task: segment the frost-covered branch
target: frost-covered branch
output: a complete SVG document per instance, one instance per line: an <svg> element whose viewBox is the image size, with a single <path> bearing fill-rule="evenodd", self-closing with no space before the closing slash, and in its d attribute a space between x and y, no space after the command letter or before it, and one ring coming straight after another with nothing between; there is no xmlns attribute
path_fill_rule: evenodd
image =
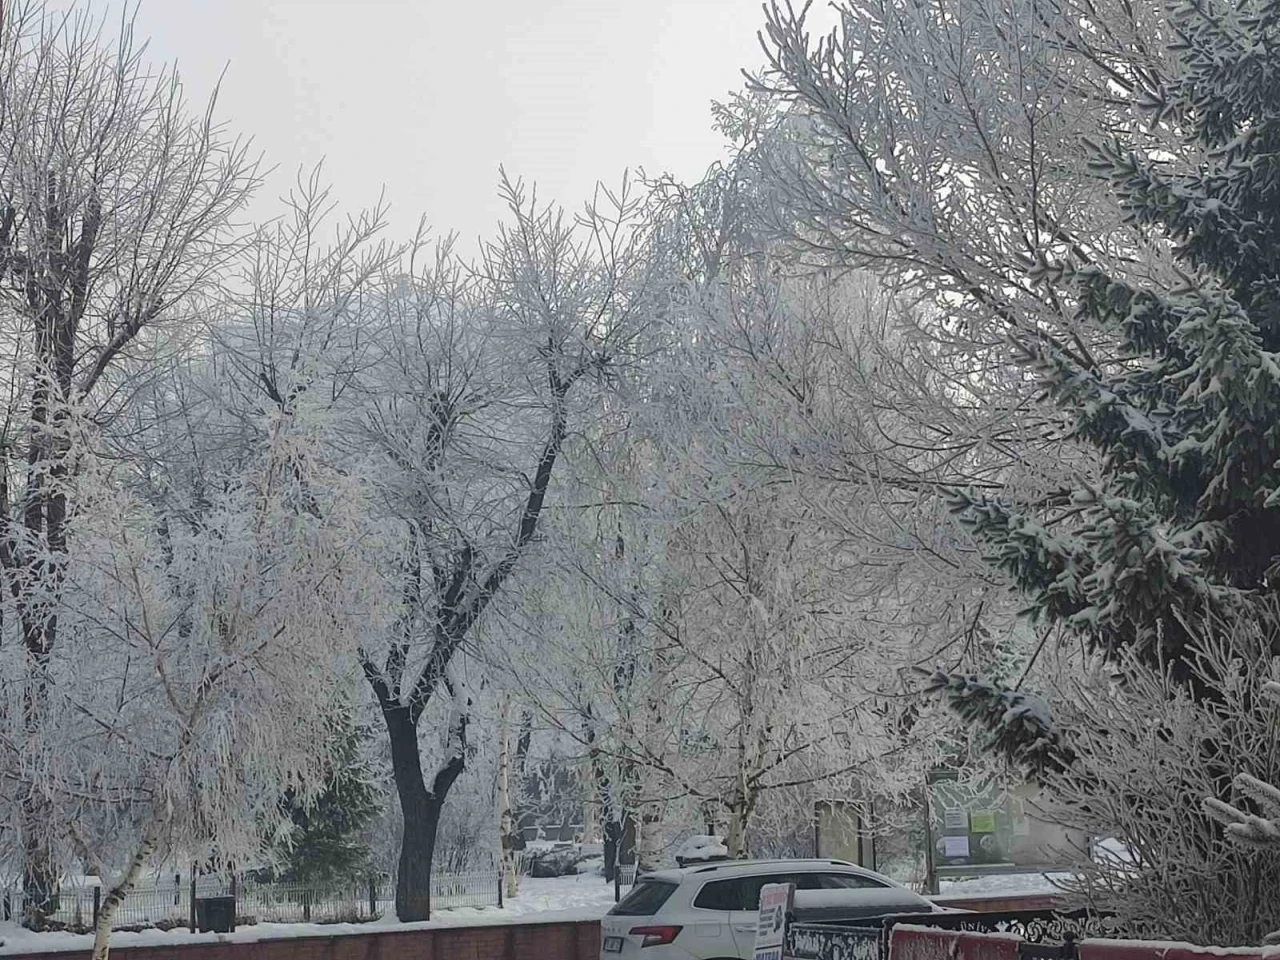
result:
<svg viewBox="0 0 1280 960"><path fill-rule="evenodd" d="M1256 813L1242 808L1241 804L1232 804L1215 797L1207 797L1204 801L1206 811L1216 821L1224 825L1229 836L1242 843L1260 847L1280 847L1280 787L1262 781L1246 772L1236 774L1233 783L1237 790L1255 806ZM1261 693L1280 706L1280 683L1268 679L1262 686Z"/></svg>

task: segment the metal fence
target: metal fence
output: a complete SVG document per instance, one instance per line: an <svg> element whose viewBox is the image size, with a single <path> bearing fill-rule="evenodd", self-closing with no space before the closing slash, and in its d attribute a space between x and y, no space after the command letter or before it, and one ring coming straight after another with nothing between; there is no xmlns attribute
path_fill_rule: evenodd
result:
<svg viewBox="0 0 1280 960"><path fill-rule="evenodd" d="M237 891L236 908L237 923L272 922L288 923L307 922L327 923L344 922L360 923L382 917L384 905L376 884L320 887L301 883L279 883L275 884L245 884Z"/></svg>
<svg viewBox="0 0 1280 960"><path fill-rule="evenodd" d="M195 899L235 895L237 924L313 922L317 923L366 922L394 912L394 886L384 878L340 886L296 883L236 883L212 876L196 880ZM148 883L132 888L113 917L113 929L171 928L188 926L193 919L192 887L190 883ZM462 874L432 873L431 907L433 911L467 907L488 907L501 905L500 877L497 870ZM87 931L93 929L103 891L98 887L62 889L49 919L54 926L73 931ZM0 890L5 919L21 915L21 892L13 889Z"/></svg>
<svg viewBox="0 0 1280 960"><path fill-rule="evenodd" d="M863 918L847 923L829 922L818 924L796 923L789 926L785 955L799 960L888 960L890 933L897 922L949 930L973 932L1003 932L1017 935L1026 949L1020 948L1021 960L1074 960L1076 940L1084 937L1115 936L1121 934L1108 914L1084 910L1064 911L1043 910L982 913L907 914L888 916L874 920Z"/></svg>
<svg viewBox="0 0 1280 960"><path fill-rule="evenodd" d="M499 873L486 871L463 874L432 874L432 909L447 909L463 907L498 906L501 886Z"/></svg>
<svg viewBox="0 0 1280 960"><path fill-rule="evenodd" d="M788 929L788 950L785 955L800 960L882 960L881 952L882 932L879 928L872 928L818 924L796 924Z"/></svg>

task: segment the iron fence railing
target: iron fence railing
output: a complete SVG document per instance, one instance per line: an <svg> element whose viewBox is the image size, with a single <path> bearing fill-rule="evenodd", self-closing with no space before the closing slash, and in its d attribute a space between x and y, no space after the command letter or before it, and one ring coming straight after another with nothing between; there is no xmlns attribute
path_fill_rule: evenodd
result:
<svg viewBox="0 0 1280 960"><path fill-rule="evenodd" d="M291 883L262 883L206 877L197 879L194 889L195 899L234 896L238 924L312 922L317 923L366 922L394 912L394 885L384 877L347 885ZM113 929L148 928L170 929L189 925L194 919L191 883L144 883L132 889L118 908L112 922ZM462 874L432 873L431 910L500 906L501 896L498 871L478 871ZM54 928L87 932L95 926L103 891L95 887L62 888L47 919ZM0 889L0 909L5 919L17 920L21 915L21 891L13 888Z"/></svg>
<svg viewBox="0 0 1280 960"><path fill-rule="evenodd" d="M1109 914L1087 910L1064 911L1037 911L929 913L892 915L881 918L860 918L844 923L830 920L820 924L795 923L789 926L785 955L801 960L888 960L890 935L894 926L899 923L970 932L1002 932L1016 934L1027 948L1022 953L1023 960L1074 960L1076 940L1085 937L1114 937L1122 934Z"/></svg>
<svg viewBox="0 0 1280 960"><path fill-rule="evenodd" d="M800 960L881 960L881 941L882 931L878 928L872 928L818 924L795 924L788 930L788 951L784 951L785 955Z"/></svg>
<svg viewBox="0 0 1280 960"><path fill-rule="evenodd" d="M461 874L432 874L432 909L450 909L464 907L486 907L499 905L500 873L487 871Z"/></svg>

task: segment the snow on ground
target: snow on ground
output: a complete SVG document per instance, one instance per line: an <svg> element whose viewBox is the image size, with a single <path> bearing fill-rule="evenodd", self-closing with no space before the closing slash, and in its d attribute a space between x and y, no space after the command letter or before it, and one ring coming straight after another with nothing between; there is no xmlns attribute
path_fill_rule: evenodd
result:
<svg viewBox="0 0 1280 960"><path fill-rule="evenodd" d="M1055 883L1071 879L1070 873L1010 873L955 880L939 880L939 896L1040 894L1060 892Z"/></svg>
<svg viewBox="0 0 1280 960"><path fill-rule="evenodd" d="M583 914L582 919L598 919L614 904L614 893L612 884L605 883L600 873L584 873L573 876L542 879L527 877L521 879L519 896L504 903L503 912L515 916L539 915L537 919L543 919L542 914L553 915L554 919L565 919L558 915L568 913ZM463 911L453 910L440 912L441 918ZM471 912L496 912L491 910Z"/></svg>
<svg viewBox="0 0 1280 960"><path fill-rule="evenodd" d="M523 922L567 922L599 919L613 904L613 887L597 875L580 875L549 879L522 878L519 896L507 900L502 908L463 908L435 911L433 921L400 925L393 915L374 922L359 924L262 923L241 927L232 934L191 933L184 928L170 931L148 930L134 933L118 932L112 935L112 946L117 947L209 942L251 942L270 939L362 933L389 929L410 930ZM33 933L14 923L0 923L0 956L7 954L80 950L88 951L93 943L90 934L51 933Z"/></svg>

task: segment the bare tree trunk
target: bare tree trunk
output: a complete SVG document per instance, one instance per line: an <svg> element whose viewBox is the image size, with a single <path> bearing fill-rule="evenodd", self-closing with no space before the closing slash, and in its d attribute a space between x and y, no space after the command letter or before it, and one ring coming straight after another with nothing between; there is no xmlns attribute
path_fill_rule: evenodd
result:
<svg viewBox="0 0 1280 960"><path fill-rule="evenodd" d="M725 843L729 857L735 859L744 859L748 856L746 836L748 811L744 803L736 802L728 807L728 827Z"/></svg>
<svg viewBox="0 0 1280 960"><path fill-rule="evenodd" d="M585 790L582 800L582 842L587 843L596 843L601 841L602 837L601 833L600 812L598 800L590 796L591 790Z"/></svg>
<svg viewBox="0 0 1280 960"><path fill-rule="evenodd" d="M747 833L753 813L759 797L758 792L748 783L744 772L740 777L736 796L725 805L728 816L728 822L725 843L729 857L736 859L744 859L750 856Z"/></svg>
<svg viewBox="0 0 1280 960"><path fill-rule="evenodd" d="M510 699L504 694L500 712L498 770L497 798L502 877L506 897L514 897L518 894L519 878L516 868L514 826L510 785L511 747L511 732L509 719Z"/></svg>
<svg viewBox="0 0 1280 960"><path fill-rule="evenodd" d="M37 789L29 789L22 796L20 810L23 847L23 924L34 931L43 929L49 915L56 911L58 904L57 890L58 872L49 837L52 817L47 800ZM33 739L40 735L48 698L46 672L49 659L47 651L33 651L28 643L24 698L24 723L27 736ZM24 621L24 635L28 624Z"/></svg>
<svg viewBox="0 0 1280 960"><path fill-rule="evenodd" d="M143 868L156 847L154 823L148 830L135 851L123 876L119 882L102 901L95 927L92 960L108 960L112 922L119 907L135 884Z"/></svg>
<svg viewBox="0 0 1280 960"><path fill-rule="evenodd" d="M661 819L661 806L655 802L644 803L642 808L637 841L637 875L657 868L662 858L663 846L660 829Z"/></svg>
<svg viewBox="0 0 1280 960"><path fill-rule="evenodd" d="M392 750L392 768L403 817L403 837L399 861L395 900L396 916L403 922L430 920L430 898L432 865L440 818L447 795L465 767L465 755L460 751L449 756L437 771L429 788L422 773L416 729L408 708L398 704L383 705L383 714L387 727Z"/></svg>

